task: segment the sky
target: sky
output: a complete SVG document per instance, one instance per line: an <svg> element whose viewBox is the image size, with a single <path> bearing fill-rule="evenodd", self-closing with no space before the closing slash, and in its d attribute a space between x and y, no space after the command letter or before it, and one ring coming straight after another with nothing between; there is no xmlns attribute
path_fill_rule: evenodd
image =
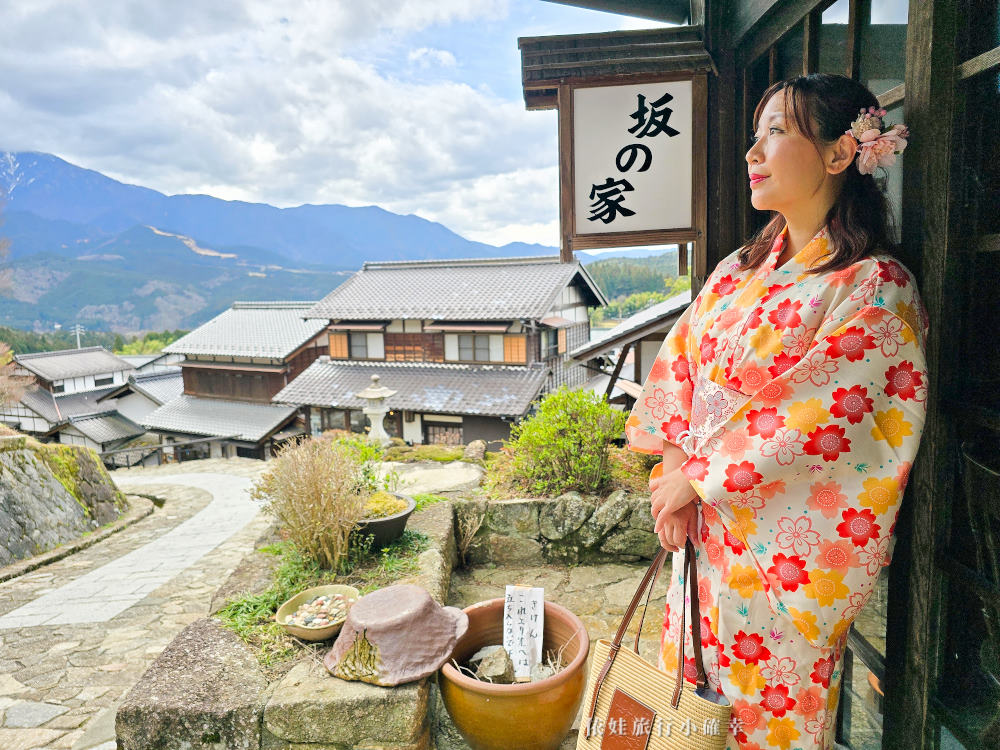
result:
<svg viewBox="0 0 1000 750"><path fill-rule="evenodd" d="M529 0L245 0L178 2L159 0L90 0L86 3L54 0L0 0L0 151L42 151L120 180L168 193L204 193L225 199L263 202L282 207L311 203L371 205L440 222L469 239L500 245L516 240L558 246L556 112L526 112L521 92L518 37L656 27L656 22Z"/></svg>

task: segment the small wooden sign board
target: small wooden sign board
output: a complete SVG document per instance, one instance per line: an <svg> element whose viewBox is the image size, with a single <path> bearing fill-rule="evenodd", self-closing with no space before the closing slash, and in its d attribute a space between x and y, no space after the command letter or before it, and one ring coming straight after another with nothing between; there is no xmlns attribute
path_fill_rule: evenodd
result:
<svg viewBox="0 0 1000 750"><path fill-rule="evenodd" d="M503 645L514 663L515 682L529 682L532 667L541 662L544 627L544 588L520 584L506 585L503 621Z"/></svg>

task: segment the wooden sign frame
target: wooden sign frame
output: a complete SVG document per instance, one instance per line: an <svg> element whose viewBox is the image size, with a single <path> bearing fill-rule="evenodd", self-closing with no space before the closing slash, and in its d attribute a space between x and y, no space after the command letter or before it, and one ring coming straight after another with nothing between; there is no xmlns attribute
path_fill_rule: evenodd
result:
<svg viewBox="0 0 1000 750"><path fill-rule="evenodd" d="M573 251L601 248L638 246L664 244L679 244L681 256L685 255L686 243L703 244L707 226L707 73L682 72L656 75L644 74L606 77L560 82L557 88L559 163L561 258L564 262L573 262ZM574 150L573 93L576 88L584 88L670 82L692 81L692 227L681 228L580 234L576 231ZM680 257L682 268L687 266L686 257Z"/></svg>

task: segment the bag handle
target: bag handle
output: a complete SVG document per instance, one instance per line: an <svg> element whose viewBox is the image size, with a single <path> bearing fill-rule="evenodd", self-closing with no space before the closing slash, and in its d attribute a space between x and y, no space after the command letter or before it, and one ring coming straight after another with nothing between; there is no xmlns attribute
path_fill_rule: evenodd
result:
<svg viewBox="0 0 1000 750"><path fill-rule="evenodd" d="M634 643L635 654L639 653L638 643L645 612L653 587L665 560L667 550L661 546L639 585L609 646L610 650L607 658L595 682L589 716L584 727L585 737L590 738L601 686L617 655L623 638L642 596L646 591L646 599ZM684 566L685 574L690 580L690 595L693 619L697 626L697 637L693 627L692 634L696 665L698 672L697 684L699 688L707 687L707 677L704 669L700 638L700 613L697 592L697 568L692 541L687 538L685 548L685 559ZM678 673L674 694L671 700L672 708L678 708L683 681L685 621L686 607L682 606L681 627L678 649Z"/></svg>

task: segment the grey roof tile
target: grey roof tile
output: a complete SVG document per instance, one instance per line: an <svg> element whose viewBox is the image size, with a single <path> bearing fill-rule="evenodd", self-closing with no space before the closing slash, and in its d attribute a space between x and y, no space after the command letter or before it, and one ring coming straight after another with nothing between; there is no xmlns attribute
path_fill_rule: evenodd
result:
<svg viewBox="0 0 1000 750"><path fill-rule="evenodd" d="M133 370L133 365L100 346L85 348L15 355L14 359L18 364L42 378L51 381L83 376Z"/></svg>
<svg viewBox="0 0 1000 750"><path fill-rule="evenodd" d="M490 416L523 416L544 385L548 368L425 363L421 362L353 362L331 361L326 357L320 357L273 398L274 402L361 410L367 403L354 395L370 385L372 374L379 374L381 386L398 392L385 400L390 409L425 412Z"/></svg>
<svg viewBox="0 0 1000 750"><path fill-rule="evenodd" d="M361 270L335 289L305 314L311 318L342 320L428 319L443 320L490 320L539 319L549 311L562 290L579 274L589 292L588 304L593 306L607 304L603 294L580 263L561 263L558 255L523 258L412 261L365 263Z"/></svg>
<svg viewBox="0 0 1000 750"><path fill-rule="evenodd" d="M138 375L134 377L135 386L163 405L181 395L183 391L183 379L180 367L175 367L174 371L160 372L155 372L144 375Z"/></svg>
<svg viewBox="0 0 1000 750"><path fill-rule="evenodd" d="M204 398L182 395L150 413L143 420L143 426L153 430L205 436L221 436L238 435L240 439L255 443L281 425L297 412L295 407Z"/></svg>
<svg viewBox="0 0 1000 750"><path fill-rule="evenodd" d="M146 430L118 412L106 412L108 413L71 418L70 424L96 443L103 445L144 434Z"/></svg>
<svg viewBox="0 0 1000 750"><path fill-rule="evenodd" d="M659 325L666 326L670 319L678 317L691 302L691 294L688 290L638 312L621 322L613 328L603 332L599 336L572 350L570 356L576 359L597 356L627 343L633 342Z"/></svg>
<svg viewBox="0 0 1000 750"><path fill-rule="evenodd" d="M245 356L285 358L324 329L324 321L303 319L304 315L316 302L282 301L278 302L235 302L232 307L164 348L164 354Z"/></svg>

